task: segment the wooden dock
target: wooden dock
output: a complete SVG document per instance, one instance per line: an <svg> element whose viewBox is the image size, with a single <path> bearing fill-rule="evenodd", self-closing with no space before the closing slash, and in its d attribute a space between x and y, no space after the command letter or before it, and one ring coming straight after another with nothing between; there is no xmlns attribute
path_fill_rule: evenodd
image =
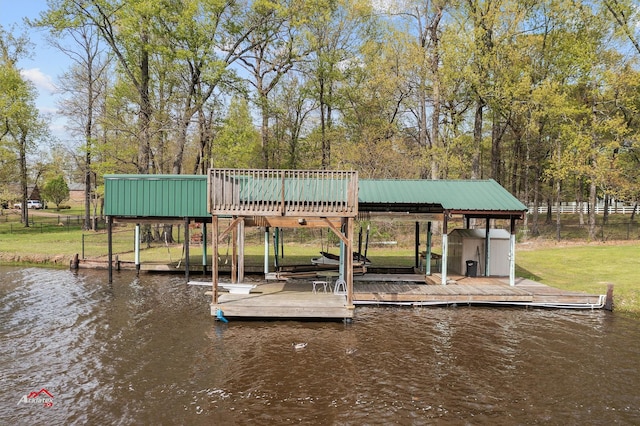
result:
<svg viewBox="0 0 640 426"><path fill-rule="evenodd" d="M405 274L391 275L367 274L355 278L354 287L353 306L347 306L345 295L336 295L330 291L313 293L311 280L293 280L273 282L252 282L256 287L248 296L221 292L217 305L211 305L212 316L221 310L224 317L284 318L353 319L356 306L373 305L421 306L454 305L494 305L592 309L604 308L605 296L561 290L523 278L517 278L515 286L509 286L508 278L492 277L468 277L454 276L446 286L438 284L440 277L436 275L429 277L419 274Z"/></svg>
<svg viewBox="0 0 640 426"><path fill-rule="evenodd" d="M222 311L224 317L279 318L289 319L304 318L331 319L352 319L354 315L354 306L348 306L346 296L333 294L329 289L325 292L318 286L314 294L311 281L283 281L258 283L255 289L248 295L233 294L221 292L218 301L218 305L211 305L211 314L217 316L218 309Z"/></svg>
<svg viewBox="0 0 640 426"><path fill-rule="evenodd" d="M557 289L537 282L517 277L515 286L510 286L507 277L475 277L451 276L446 286L440 285L440 274L435 274L428 277L421 276L369 277L365 280L358 279L354 286L354 304L384 304L415 305L490 304L517 305L566 308L582 308L599 309L604 306L604 296ZM384 283L375 279L385 279Z"/></svg>

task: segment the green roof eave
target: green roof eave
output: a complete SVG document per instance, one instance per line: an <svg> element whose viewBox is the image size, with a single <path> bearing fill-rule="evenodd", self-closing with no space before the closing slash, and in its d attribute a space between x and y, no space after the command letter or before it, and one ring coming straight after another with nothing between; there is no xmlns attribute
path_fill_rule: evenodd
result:
<svg viewBox="0 0 640 426"><path fill-rule="evenodd" d="M516 214L521 215L527 210L526 206L493 179L483 180L392 180L360 179L359 184L359 210L364 211L385 205L388 211L395 211L403 208L423 206L429 206L432 211L438 210L461 213L470 212L477 214L487 213L496 214Z"/></svg>

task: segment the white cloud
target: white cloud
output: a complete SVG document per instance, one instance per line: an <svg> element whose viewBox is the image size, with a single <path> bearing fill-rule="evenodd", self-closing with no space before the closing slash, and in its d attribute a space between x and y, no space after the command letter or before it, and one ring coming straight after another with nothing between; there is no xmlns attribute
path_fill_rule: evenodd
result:
<svg viewBox="0 0 640 426"><path fill-rule="evenodd" d="M25 78L33 82L36 87L40 90L44 90L51 94L55 93L57 90L57 88L53 82L52 78L48 75L44 73L38 68L33 68L31 69L21 70L21 75Z"/></svg>

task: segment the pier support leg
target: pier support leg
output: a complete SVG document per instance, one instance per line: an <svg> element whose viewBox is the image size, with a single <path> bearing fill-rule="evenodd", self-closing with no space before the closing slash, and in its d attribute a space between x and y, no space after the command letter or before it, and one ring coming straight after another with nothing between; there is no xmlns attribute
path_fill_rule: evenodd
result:
<svg viewBox="0 0 640 426"><path fill-rule="evenodd" d="M432 233L432 223L429 221L427 225L426 247L425 264L425 275L430 276L431 274L431 255Z"/></svg>
<svg viewBox="0 0 640 426"><path fill-rule="evenodd" d="M264 273L266 277L269 273L269 252L270 238L270 234L269 227L265 227L264 240Z"/></svg>
<svg viewBox="0 0 640 426"><path fill-rule="evenodd" d="M140 225L139 223L135 225L134 238L135 239L134 244L134 259L136 271L136 275L139 276L140 268Z"/></svg>
<svg viewBox="0 0 640 426"><path fill-rule="evenodd" d="M107 224L108 254L108 282L112 284L113 272L113 260L112 227L112 217L108 216L106 219Z"/></svg>

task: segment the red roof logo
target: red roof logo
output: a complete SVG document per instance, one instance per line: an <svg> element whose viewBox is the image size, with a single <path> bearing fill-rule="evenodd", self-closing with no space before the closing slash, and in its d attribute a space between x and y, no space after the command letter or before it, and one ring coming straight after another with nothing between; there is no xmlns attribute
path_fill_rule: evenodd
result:
<svg viewBox="0 0 640 426"><path fill-rule="evenodd" d="M53 407L53 396L47 389L43 388L39 391L33 391L26 395L25 395L19 400L18 405L22 403L35 404L42 403L44 407Z"/></svg>
<svg viewBox="0 0 640 426"><path fill-rule="evenodd" d="M27 397L29 398L33 398L44 397L53 398L53 395L46 389L44 388L37 392L34 392L36 391L30 393Z"/></svg>

